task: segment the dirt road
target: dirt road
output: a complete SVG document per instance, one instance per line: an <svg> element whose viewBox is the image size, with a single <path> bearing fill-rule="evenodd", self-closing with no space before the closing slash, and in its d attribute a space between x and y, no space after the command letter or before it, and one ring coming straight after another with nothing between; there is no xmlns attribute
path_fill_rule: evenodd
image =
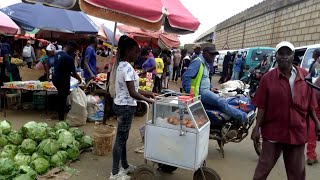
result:
<svg viewBox="0 0 320 180"><path fill-rule="evenodd" d="M222 158L217 149L217 143L213 141L210 142L209 151L207 161L207 166L218 172L223 180L250 180L252 178L258 158L255 152L251 141L249 137L239 144L231 143L225 145L225 158ZM112 154L102 157L94 155L91 153L83 153L80 158L81 159L70 166L77 169L80 171L77 176L73 176L71 180L107 180L110 174L112 163ZM142 145L138 129L142 124L143 126L145 118L135 118L130 134L127 146L129 162L135 165L139 165L143 164L143 154L135 154L134 150L138 147ZM48 120L51 115L45 116L43 112L35 111L9 111L7 119L12 123L15 129L19 129L23 124L29 121L44 121L50 125L56 122ZM172 174L161 174L161 180L192 180L193 172L179 169ZM277 180L286 180L286 175L282 159L280 159L271 173L268 179ZM311 167L307 167L307 180L318 180L320 176L320 164ZM94 123L89 123L81 128L88 134L92 136ZM172 82L171 88L176 90L179 88ZM109 121L109 123L115 125L117 121ZM319 142L317 152L320 153L320 144ZM0 119L4 119L2 113L0 113Z"/></svg>

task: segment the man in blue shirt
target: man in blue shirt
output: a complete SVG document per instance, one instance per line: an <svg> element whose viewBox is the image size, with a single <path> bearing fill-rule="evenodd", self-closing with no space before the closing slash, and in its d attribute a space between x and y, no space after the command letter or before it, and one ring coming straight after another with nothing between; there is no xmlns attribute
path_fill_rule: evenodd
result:
<svg viewBox="0 0 320 180"><path fill-rule="evenodd" d="M231 79L232 80L238 80L240 79L240 75L242 64L242 55L243 54L239 53L238 52L237 57L235 60L233 68L233 73Z"/></svg>
<svg viewBox="0 0 320 180"><path fill-rule="evenodd" d="M98 42L96 37L92 36L89 37L89 42L90 44L86 49L84 63L84 76L86 80L87 81L88 81L95 78L97 74L96 59L96 47Z"/></svg>
<svg viewBox="0 0 320 180"><path fill-rule="evenodd" d="M190 93L191 85L191 80L195 78L199 71L201 64L204 66L203 73L200 84L199 93L201 95L201 99L202 103L211 108L211 107L221 111L227 115L239 120L243 122L247 122L247 114L229 105L226 100L213 92L214 90L209 78L210 69L209 64L213 61L215 56L220 54L211 47L207 47L203 49L203 53L199 55L196 59L192 60L191 63L186 71L183 75L182 84L183 88L186 93Z"/></svg>

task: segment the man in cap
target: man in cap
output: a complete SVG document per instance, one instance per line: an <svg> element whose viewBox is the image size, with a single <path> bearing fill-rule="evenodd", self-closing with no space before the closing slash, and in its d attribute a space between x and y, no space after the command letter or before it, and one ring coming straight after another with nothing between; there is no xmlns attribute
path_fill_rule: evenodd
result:
<svg viewBox="0 0 320 180"><path fill-rule="evenodd" d="M201 53L201 45L199 44L195 44L193 48L194 50L194 54L192 56L191 60L193 60L197 58Z"/></svg>
<svg viewBox="0 0 320 180"><path fill-rule="evenodd" d="M254 180L265 180L276 163L282 152L288 180L305 180L305 158L304 154L305 144L308 140L307 115L310 115L316 124L318 130L319 126L314 110L317 106L317 102L312 88L308 86L304 79L308 72L301 68L293 65L295 47L289 42L283 41L276 46L276 60L278 64L278 68L274 69L263 76L254 98L253 103L259 109L255 128L253 130L251 138L254 140L260 140L260 131L263 139L262 150L259 161L254 174ZM309 129L314 131L316 129Z"/></svg>
<svg viewBox="0 0 320 180"><path fill-rule="evenodd" d="M226 102L224 98L220 98L218 95L213 92L214 90L209 78L210 69L209 65L219 53L209 46L203 49L203 53L199 55L199 57L193 60L183 75L182 82L183 89L187 93L193 92L195 96L201 95L201 101L208 107L214 107L221 111L227 115L232 117L242 122L247 122L247 114L244 112L231 106Z"/></svg>
<svg viewBox="0 0 320 180"><path fill-rule="evenodd" d="M316 151L317 143L317 136L315 132L316 131L309 131L309 137L307 145L307 154L306 152L307 159L307 163L308 165L312 165L318 163L317 155ZM314 66L315 62L320 63L320 58L319 60L320 54L320 49L315 49L313 52L313 58L314 60L310 66L309 71L309 73L313 74L316 73L315 70ZM311 129L311 130L315 128L315 123L314 123L311 121L309 121L309 129ZM319 107L315 109L316 114L319 120L320 114L320 109ZM320 95L319 93L316 93L318 104L319 106Z"/></svg>
<svg viewBox="0 0 320 180"><path fill-rule="evenodd" d="M27 64L29 69L33 68L32 67L32 63L36 60L36 58L35 54L34 49L31 45L31 41L29 40L28 39L27 44L28 45L24 46L23 51L23 58L24 60Z"/></svg>

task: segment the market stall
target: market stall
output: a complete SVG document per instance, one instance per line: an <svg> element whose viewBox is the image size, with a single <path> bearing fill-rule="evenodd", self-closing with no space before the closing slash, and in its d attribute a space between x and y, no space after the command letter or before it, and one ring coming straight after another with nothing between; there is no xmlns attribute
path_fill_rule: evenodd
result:
<svg viewBox="0 0 320 180"><path fill-rule="evenodd" d="M3 84L5 85L1 87L1 91L3 92L4 96L4 105L5 105L3 114L5 118L7 115L6 111L8 108L7 98L8 98L7 94L13 91L23 91L40 92L44 92L43 101L45 102L41 102L45 107L45 111L47 115L48 111L48 95L50 94L57 93L57 91L52 82L29 81L28 81L14 81L10 82L7 82ZM70 91L78 87L78 82L75 78L71 78L70 85Z"/></svg>

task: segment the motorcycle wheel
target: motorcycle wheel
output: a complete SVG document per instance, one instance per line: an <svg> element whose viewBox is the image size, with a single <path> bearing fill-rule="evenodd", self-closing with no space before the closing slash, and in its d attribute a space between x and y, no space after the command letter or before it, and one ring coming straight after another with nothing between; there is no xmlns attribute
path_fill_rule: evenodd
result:
<svg viewBox="0 0 320 180"><path fill-rule="evenodd" d="M262 151L262 141L263 141L261 136L259 140L254 140L253 142L255 150L258 156L260 156L260 155Z"/></svg>

